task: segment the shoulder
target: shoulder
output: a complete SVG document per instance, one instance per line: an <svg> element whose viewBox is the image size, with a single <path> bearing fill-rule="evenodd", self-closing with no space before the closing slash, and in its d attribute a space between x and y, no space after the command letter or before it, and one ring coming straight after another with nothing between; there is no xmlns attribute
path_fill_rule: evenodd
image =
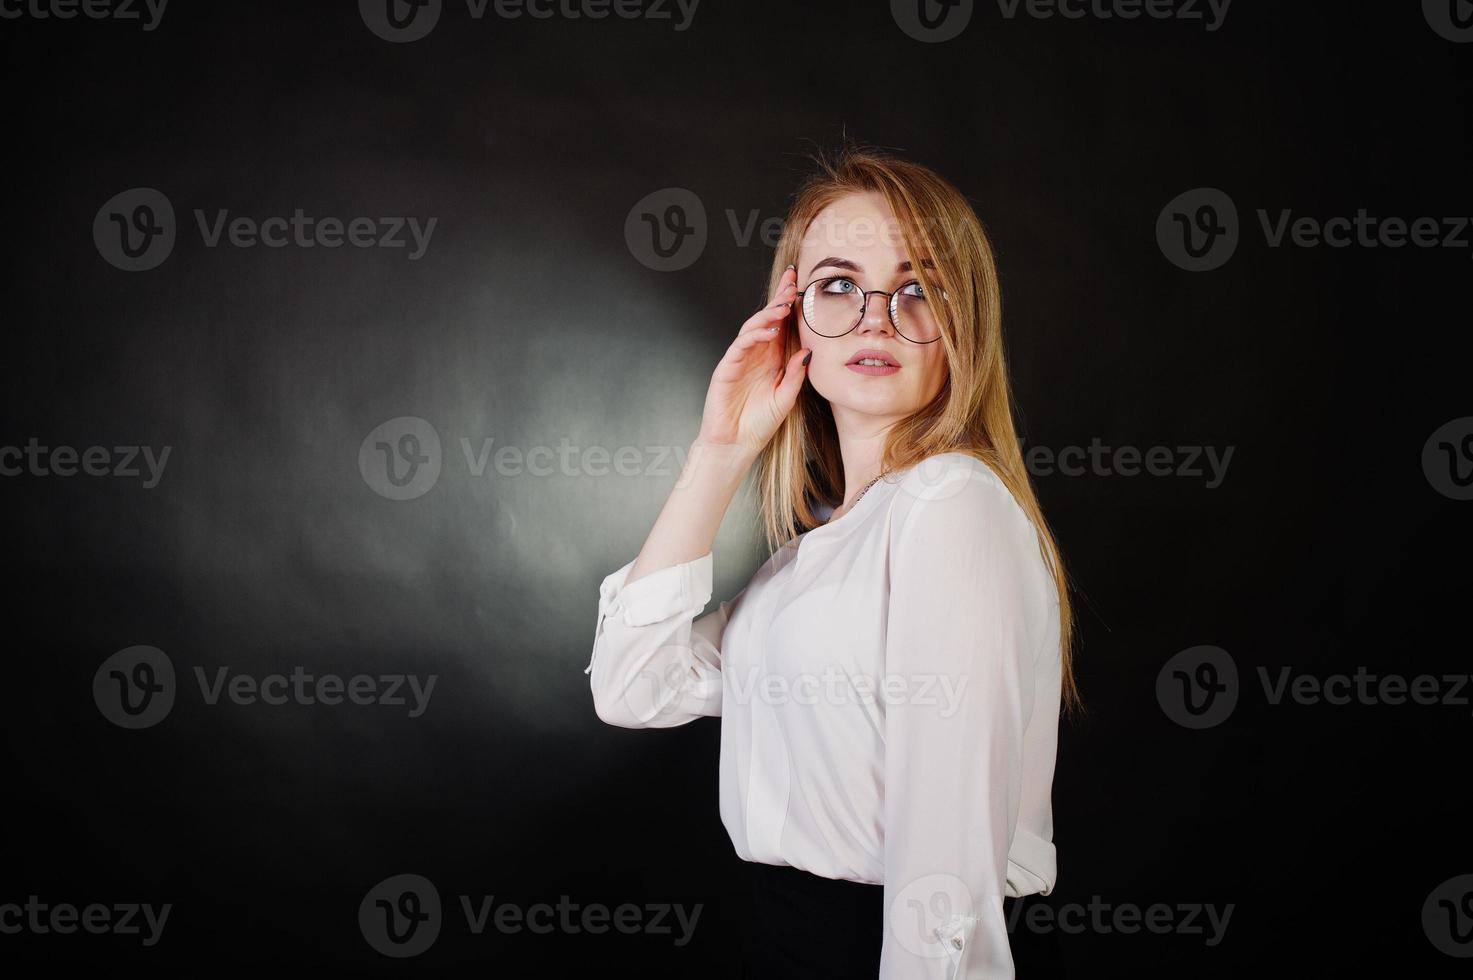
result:
<svg viewBox="0 0 1473 980"><path fill-rule="evenodd" d="M927 458L903 474L892 507L889 524L889 554L894 572L927 584L919 587L947 590L961 584L987 582L995 595L1012 594L1040 611L1057 598L1044 538L1028 513L997 472L983 460L962 452L948 452Z"/></svg>
<svg viewBox="0 0 1473 980"><path fill-rule="evenodd" d="M997 472L983 460L964 452L949 452L932 456L902 472L892 504L889 526L892 552L941 547L948 551L983 548L1008 550L1023 559L1038 548L1037 527Z"/></svg>
<svg viewBox="0 0 1473 980"><path fill-rule="evenodd" d="M962 508L957 506L958 502L967 509L982 508L1027 518L1023 510L997 472L984 461L967 453L953 451L932 456L901 471L896 502L908 511L930 511ZM952 502L952 508L941 506Z"/></svg>

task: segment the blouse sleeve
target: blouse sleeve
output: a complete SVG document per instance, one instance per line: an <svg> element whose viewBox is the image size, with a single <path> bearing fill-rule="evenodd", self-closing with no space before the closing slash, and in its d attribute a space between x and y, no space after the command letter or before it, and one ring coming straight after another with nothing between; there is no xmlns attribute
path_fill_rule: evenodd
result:
<svg viewBox="0 0 1473 980"><path fill-rule="evenodd" d="M953 470L940 480L909 481L892 527L890 597L886 644L886 672L904 677L907 692L954 691L947 697L887 699L885 710L884 887L887 919L880 971L880 980L1002 980L1015 977L1003 907L1010 849L1017 828L1024 760L1024 738L1035 701L1035 662L1051 636L1056 644L1057 601L1034 527L998 478L979 461Z"/></svg>
<svg viewBox="0 0 1473 980"><path fill-rule="evenodd" d="M712 595L712 557L709 552L699 558L652 572L626 585L634 560L604 578L601 586L593 649L585 674L589 674L596 714L607 724L629 728L667 728L687 723L701 716L720 716L722 691L720 644L733 600L722 602L714 612L696 618Z"/></svg>

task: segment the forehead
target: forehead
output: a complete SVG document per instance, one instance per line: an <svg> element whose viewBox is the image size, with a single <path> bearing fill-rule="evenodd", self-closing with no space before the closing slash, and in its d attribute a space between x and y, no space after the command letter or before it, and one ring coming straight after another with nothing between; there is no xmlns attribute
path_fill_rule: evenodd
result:
<svg viewBox="0 0 1473 980"><path fill-rule="evenodd" d="M835 200L817 214L806 230L800 248L800 258L813 260L820 256L835 255L858 258L867 256L888 266L894 265L905 258L905 248L900 225L883 196L876 192L847 194Z"/></svg>

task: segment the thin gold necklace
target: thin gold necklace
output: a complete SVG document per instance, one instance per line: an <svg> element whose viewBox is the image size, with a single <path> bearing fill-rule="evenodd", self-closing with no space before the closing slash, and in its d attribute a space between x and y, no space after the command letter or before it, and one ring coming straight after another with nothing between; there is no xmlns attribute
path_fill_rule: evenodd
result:
<svg viewBox="0 0 1473 980"><path fill-rule="evenodd" d="M877 476L865 485L850 504L850 513L859 501L870 488L878 482L881 477Z"/></svg>
<svg viewBox="0 0 1473 980"><path fill-rule="evenodd" d="M851 512L863 496L874 484L878 482L881 476L877 476L863 487L854 500L849 506L850 510L846 511L846 515ZM831 523L835 519L832 512L825 524Z"/></svg>

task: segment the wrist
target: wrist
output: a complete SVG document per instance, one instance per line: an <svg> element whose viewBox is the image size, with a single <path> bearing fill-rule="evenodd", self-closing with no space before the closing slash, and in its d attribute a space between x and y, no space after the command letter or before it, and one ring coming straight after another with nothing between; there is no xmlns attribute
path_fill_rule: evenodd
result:
<svg viewBox="0 0 1473 980"><path fill-rule="evenodd" d="M745 447L731 443L710 443L698 437L691 443L682 472L680 483L684 484L700 479L714 479L726 483L738 484L756 460L758 455Z"/></svg>

